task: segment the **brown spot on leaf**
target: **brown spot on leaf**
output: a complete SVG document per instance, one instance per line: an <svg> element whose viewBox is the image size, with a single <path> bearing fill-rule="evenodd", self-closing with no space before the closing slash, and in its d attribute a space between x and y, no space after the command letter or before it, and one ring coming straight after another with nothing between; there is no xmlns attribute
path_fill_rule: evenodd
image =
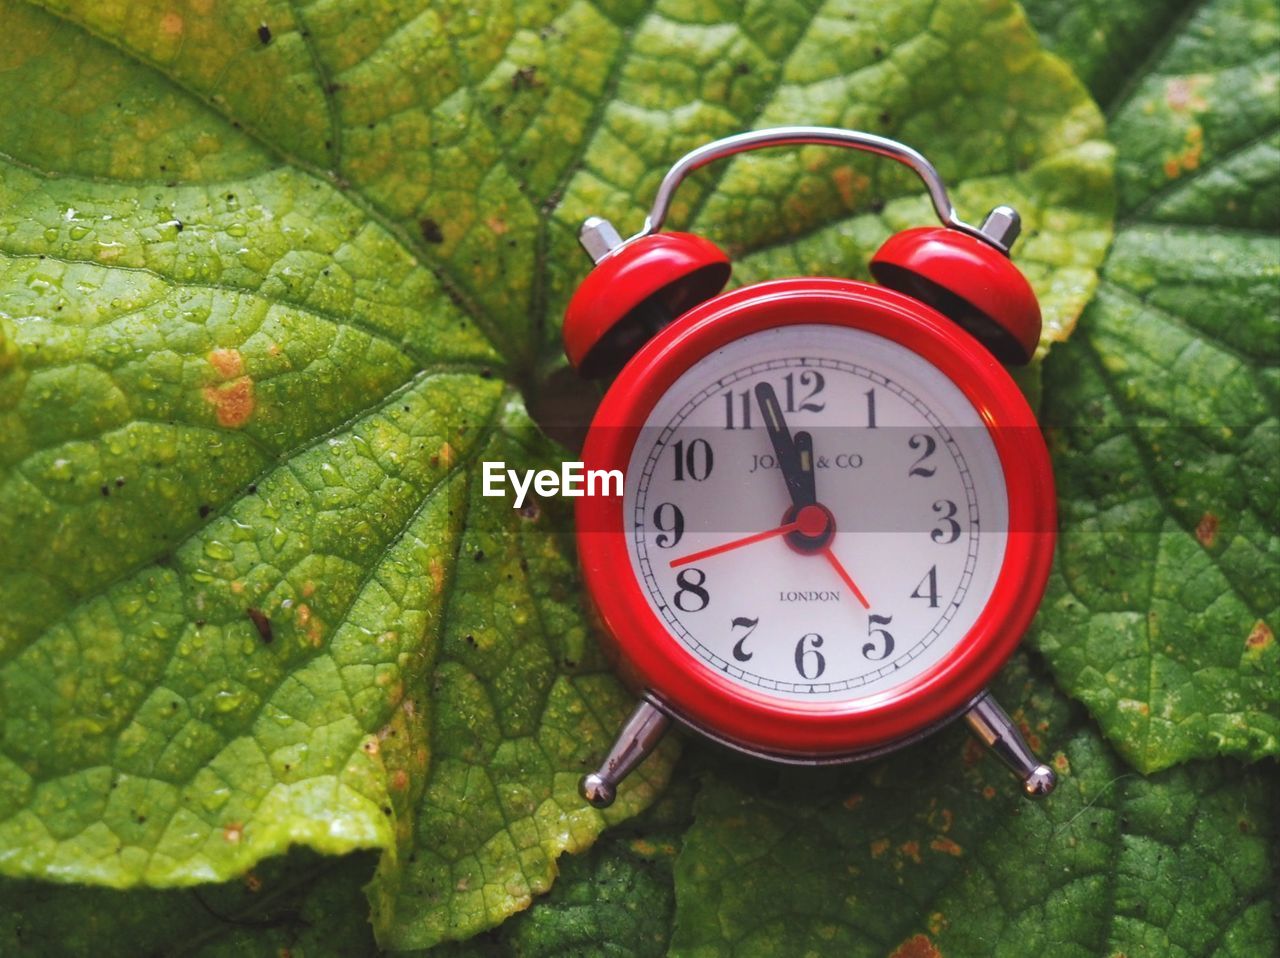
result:
<svg viewBox="0 0 1280 958"><path fill-rule="evenodd" d="M1211 548L1215 545L1219 526L1219 518L1211 512L1205 512L1195 528L1195 535L1199 543L1206 548Z"/></svg>
<svg viewBox="0 0 1280 958"><path fill-rule="evenodd" d="M269 644L273 641L273 634L271 622L266 613L259 609L254 607L250 607L245 610L247 615L253 623L264 643Z"/></svg>
<svg viewBox="0 0 1280 958"><path fill-rule="evenodd" d="M922 861L919 843L913 840L909 840L901 845L899 849L903 856L910 859L919 865Z"/></svg>
<svg viewBox="0 0 1280 958"><path fill-rule="evenodd" d="M223 831L223 837L225 841L231 844L238 844L241 840L243 836L243 825L239 822L231 822L224 826Z"/></svg>
<svg viewBox="0 0 1280 958"><path fill-rule="evenodd" d="M203 398L214 407L218 423L223 427L236 428L247 422L254 410L255 405L253 381L248 376L243 376L233 381L216 386L206 386L203 391Z"/></svg>
<svg viewBox="0 0 1280 958"><path fill-rule="evenodd" d="M858 173L848 166L842 165L837 167L832 174L832 178L843 203L847 206L853 206L859 196L866 192L870 184L868 177L863 174Z"/></svg>
<svg viewBox="0 0 1280 958"><path fill-rule="evenodd" d="M851 811L857 808L863 801L863 796L859 793L853 793L846 798L843 802L843 807L846 809Z"/></svg>
<svg viewBox="0 0 1280 958"><path fill-rule="evenodd" d="M889 958L943 958L942 953L934 944L930 938L923 934L917 934L906 940L901 944L890 954Z"/></svg>
<svg viewBox="0 0 1280 958"><path fill-rule="evenodd" d="M970 767L976 765L984 759L986 752L985 748L974 738L967 738L962 748L962 760L965 765Z"/></svg>
<svg viewBox="0 0 1280 958"><path fill-rule="evenodd" d="M402 769L397 769L392 777L391 784L393 788L398 791L403 791L408 788L409 778L407 772Z"/></svg>
<svg viewBox="0 0 1280 958"><path fill-rule="evenodd" d="M300 603L297 608L295 615L297 626L305 633L308 640L313 646L318 647L322 644L322 624L319 618L313 614L312 609L305 603Z"/></svg>
<svg viewBox="0 0 1280 958"><path fill-rule="evenodd" d="M251 893L256 893L260 891L262 887L262 880L253 872L248 872L243 877L243 883L246 889Z"/></svg>
<svg viewBox="0 0 1280 958"><path fill-rule="evenodd" d="M432 581L432 589L434 593L438 595L442 592L445 582L445 576L443 562L437 557L433 557L428 564L428 572Z"/></svg>
<svg viewBox="0 0 1280 958"><path fill-rule="evenodd" d="M429 218L424 218L419 221L419 228L422 236L425 241L432 244L440 244L445 240L439 223L433 219Z"/></svg>
<svg viewBox="0 0 1280 958"><path fill-rule="evenodd" d="M537 70L536 66L526 66L520 68L515 71L512 77L511 82L512 89L516 91L533 87L539 85L537 78Z"/></svg>
<svg viewBox="0 0 1280 958"><path fill-rule="evenodd" d="M220 348L211 351L208 355L208 361L220 378L227 380L243 374L243 359L238 349L230 348Z"/></svg>
<svg viewBox="0 0 1280 958"><path fill-rule="evenodd" d="M1248 635L1245 644L1248 650L1261 650L1271 645L1274 641L1274 633L1264 621L1258 620Z"/></svg>
<svg viewBox="0 0 1280 958"><path fill-rule="evenodd" d="M447 468L451 466L454 458L454 451L450 443L446 441L441 446L437 454L441 464Z"/></svg>
<svg viewBox="0 0 1280 958"><path fill-rule="evenodd" d="M962 847L954 841L945 837L939 837L932 840L930 844L931 849L938 852L956 857L960 857L963 853Z"/></svg>
<svg viewBox="0 0 1280 958"><path fill-rule="evenodd" d="M169 37L175 37L183 33L184 23L182 16L175 12L168 12L161 18L160 25L162 33Z"/></svg>
<svg viewBox="0 0 1280 958"><path fill-rule="evenodd" d="M1194 124L1187 129L1185 137L1186 145L1181 153L1166 156L1163 163L1163 171L1168 179L1175 179L1184 172L1194 171L1199 167L1203 151L1203 128L1198 124Z"/></svg>
<svg viewBox="0 0 1280 958"><path fill-rule="evenodd" d="M878 859L882 857L891 845L891 841L887 837L870 842L870 852L873 858Z"/></svg>

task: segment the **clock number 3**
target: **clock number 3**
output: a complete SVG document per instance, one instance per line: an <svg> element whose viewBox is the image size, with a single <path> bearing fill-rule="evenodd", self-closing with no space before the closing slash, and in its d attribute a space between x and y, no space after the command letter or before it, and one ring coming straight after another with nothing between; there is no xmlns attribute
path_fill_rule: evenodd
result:
<svg viewBox="0 0 1280 958"><path fill-rule="evenodd" d="M955 518L957 511L957 505L953 500L936 500L931 507L933 511L941 514L939 520L942 525L931 530L931 537L934 542L941 544L952 544L959 538L961 531L961 526Z"/></svg>

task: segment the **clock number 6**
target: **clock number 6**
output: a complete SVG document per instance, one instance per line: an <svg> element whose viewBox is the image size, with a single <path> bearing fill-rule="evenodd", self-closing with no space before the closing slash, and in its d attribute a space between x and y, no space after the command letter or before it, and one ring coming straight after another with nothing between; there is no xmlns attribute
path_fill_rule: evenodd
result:
<svg viewBox="0 0 1280 958"><path fill-rule="evenodd" d="M706 574L698 568L687 568L681 570L677 577L676 581L679 588L674 598L674 603L679 610L686 612L699 612L706 608L710 600L708 591L703 587L706 581ZM692 600L687 600L685 596L693 596Z"/></svg>
<svg viewBox="0 0 1280 958"><path fill-rule="evenodd" d="M878 625L886 625L891 624L893 616L869 615L868 630L868 636L878 634L883 637L884 650L876 655L876 642L867 642L862 649L863 655L870 659L883 660L891 654L894 648L894 636L886 629L872 627Z"/></svg>
<svg viewBox="0 0 1280 958"><path fill-rule="evenodd" d="M823 645L823 637L816 633L808 633L801 637L797 644L795 652L795 665L800 676L806 679L812 680L821 676L825 669L825 658L817 649Z"/></svg>

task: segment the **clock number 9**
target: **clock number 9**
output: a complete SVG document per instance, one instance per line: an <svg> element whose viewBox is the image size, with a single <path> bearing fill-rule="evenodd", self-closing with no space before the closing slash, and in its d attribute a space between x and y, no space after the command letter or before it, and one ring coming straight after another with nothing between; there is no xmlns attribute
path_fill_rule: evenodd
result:
<svg viewBox="0 0 1280 958"><path fill-rule="evenodd" d="M825 669L825 658L817 649L823 645L823 637L816 633L808 633L801 637L797 644L795 651L795 665L800 676L806 679L812 680L821 676Z"/></svg>
<svg viewBox="0 0 1280 958"><path fill-rule="evenodd" d="M710 600L708 591L703 587L706 581L706 574L698 568L681 569L676 581L679 588L674 598L674 603L681 611L690 613L701 611L706 608ZM685 598L692 595L692 599Z"/></svg>
<svg viewBox="0 0 1280 958"><path fill-rule="evenodd" d="M912 450L919 450L923 445L924 451L908 471L908 476L932 477L936 472L936 467L922 465L936 452L937 444L933 437L927 434L917 433L910 437L908 444Z"/></svg>
<svg viewBox="0 0 1280 958"><path fill-rule="evenodd" d="M888 657L894 649L894 637L887 629L871 627L877 625L889 625L892 621L892 616L883 616L873 614L869 616L868 629L869 636L875 634L882 635L884 642L884 650L876 655L876 642L867 642L862 649L863 655L869 659L882 660Z"/></svg>
<svg viewBox="0 0 1280 958"><path fill-rule="evenodd" d="M695 481L703 481L711 474L714 463L713 451L708 441L700 437L691 441L687 449L683 440L675 442L673 446L675 472L674 481L684 481L686 473Z"/></svg>
<svg viewBox="0 0 1280 958"><path fill-rule="evenodd" d="M653 525L660 532L655 538L655 542L658 547L666 549L673 548L682 538L685 524L682 512L674 503L667 502L659 505L655 510L653 516ZM670 516L669 523L664 520L664 515Z"/></svg>

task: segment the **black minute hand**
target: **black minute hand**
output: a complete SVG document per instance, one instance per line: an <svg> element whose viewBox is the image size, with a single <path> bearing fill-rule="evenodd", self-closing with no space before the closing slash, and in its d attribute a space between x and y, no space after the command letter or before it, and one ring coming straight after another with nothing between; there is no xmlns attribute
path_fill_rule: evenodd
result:
<svg viewBox="0 0 1280 958"><path fill-rule="evenodd" d="M755 386L755 393L767 431L794 506L797 510L814 503L816 498L813 472L811 440L806 433L806 450L799 449L786 423L775 390L767 383L760 383Z"/></svg>
<svg viewBox="0 0 1280 958"><path fill-rule="evenodd" d="M800 473L804 483L804 503L795 502L796 508L801 508L805 505L817 503L815 470L812 437L808 431L800 431L794 434L794 443L797 453Z"/></svg>

